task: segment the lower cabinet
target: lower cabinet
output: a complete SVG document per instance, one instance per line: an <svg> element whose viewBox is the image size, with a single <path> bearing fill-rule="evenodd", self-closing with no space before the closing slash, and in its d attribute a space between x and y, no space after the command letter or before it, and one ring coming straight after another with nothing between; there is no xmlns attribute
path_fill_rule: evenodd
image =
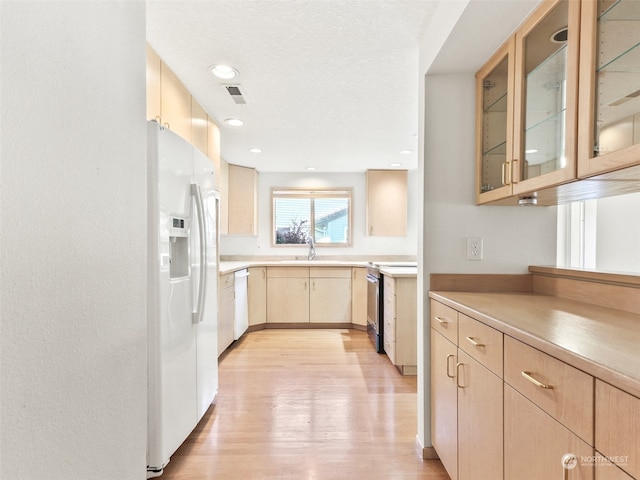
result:
<svg viewBox="0 0 640 480"><path fill-rule="evenodd" d="M458 412L458 480L490 480L503 478L503 462L500 454L503 450L503 380L458 348L458 363L456 368ZM530 478L525 476L510 476L506 478Z"/></svg>
<svg viewBox="0 0 640 480"><path fill-rule="evenodd" d="M226 349L234 340L234 315L235 285L234 272L226 274L219 277L218 303L218 356L222 354Z"/></svg>
<svg viewBox="0 0 640 480"><path fill-rule="evenodd" d="M355 325L366 327L367 325L367 269L364 267L352 267L352 286L351 290L352 296L352 307L351 322Z"/></svg>
<svg viewBox="0 0 640 480"><path fill-rule="evenodd" d="M415 277L393 277L385 274L383 282L384 294L384 310L383 314L384 322L384 349L391 362L405 375L417 375L417 289Z"/></svg>
<svg viewBox="0 0 640 480"><path fill-rule="evenodd" d="M351 268L337 267L290 267L267 267L266 305L266 323L351 323L352 296L351 291Z"/></svg>
<svg viewBox="0 0 640 480"><path fill-rule="evenodd" d="M591 459L594 454L593 448L568 429L538 407L509 385L504 385L505 427L504 479L547 480L551 479L584 480L592 480L594 476L593 463L583 459Z"/></svg>
<svg viewBox="0 0 640 480"><path fill-rule="evenodd" d="M611 460L627 473L635 478L640 478L640 399L602 381L596 379L595 394L596 401L595 416L595 445L598 452ZM598 466L596 470L596 480L607 478L613 480L616 474L615 480L630 477L626 477L615 467L610 469ZM612 472L610 477L605 476L608 471Z"/></svg>
<svg viewBox="0 0 640 480"><path fill-rule="evenodd" d="M458 420L456 370L457 360L457 346L433 328L431 328L431 437L432 443L443 465L452 480L457 480L458 466Z"/></svg>
<svg viewBox="0 0 640 480"><path fill-rule="evenodd" d="M266 323L267 288L266 267L250 267L248 281L248 296L249 302L248 306L249 312L249 326L260 325Z"/></svg>
<svg viewBox="0 0 640 480"><path fill-rule="evenodd" d="M448 311L446 323L459 327L460 346L455 344L439 332L446 318L438 313L444 311L432 302L431 319L431 409L432 443L452 480L495 480L503 478L503 385L501 364L493 359L502 357L502 333L457 312ZM449 338L459 338L457 333Z"/></svg>
<svg viewBox="0 0 640 480"><path fill-rule="evenodd" d="M351 268L317 267L310 267L309 322L314 323L351 323L351 309L352 305L351 286Z"/></svg>
<svg viewBox="0 0 640 480"><path fill-rule="evenodd" d="M267 267L267 323L309 323L309 267Z"/></svg>
<svg viewBox="0 0 640 480"><path fill-rule="evenodd" d="M593 376L445 305L431 300L431 439L434 447L452 480L547 480L552 479L575 480L627 480L640 479L640 399Z"/></svg>

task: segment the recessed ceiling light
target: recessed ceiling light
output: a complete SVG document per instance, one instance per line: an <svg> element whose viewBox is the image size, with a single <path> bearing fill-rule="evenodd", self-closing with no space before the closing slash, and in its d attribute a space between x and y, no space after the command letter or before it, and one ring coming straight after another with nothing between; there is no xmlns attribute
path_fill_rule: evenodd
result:
<svg viewBox="0 0 640 480"><path fill-rule="evenodd" d="M227 65L221 64L219 65L215 65L211 67L211 71L216 77L227 80L235 78L238 74L238 71L234 68Z"/></svg>
<svg viewBox="0 0 640 480"><path fill-rule="evenodd" d="M316 169L316 167L308 166L310 167L306 167L306 170L309 171L315 171Z"/></svg>
<svg viewBox="0 0 640 480"><path fill-rule="evenodd" d="M239 127L244 125L244 123L242 120L234 118L230 118L223 120L229 125L235 127Z"/></svg>
<svg viewBox="0 0 640 480"><path fill-rule="evenodd" d="M395 163L390 163L389 166L394 167L400 167L401 165L401 163L397 162L393 162Z"/></svg>
<svg viewBox="0 0 640 480"><path fill-rule="evenodd" d="M253 148L249 149L249 152L252 153L257 154L262 153L262 150L259 148Z"/></svg>
<svg viewBox="0 0 640 480"><path fill-rule="evenodd" d="M399 154L408 155L412 153L412 150L406 149L399 152L401 153Z"/></svg>

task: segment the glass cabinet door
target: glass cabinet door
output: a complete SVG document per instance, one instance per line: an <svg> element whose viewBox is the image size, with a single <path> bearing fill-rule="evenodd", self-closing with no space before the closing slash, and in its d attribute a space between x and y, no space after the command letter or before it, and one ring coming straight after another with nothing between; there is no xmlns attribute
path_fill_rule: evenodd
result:
<svg viewBox="0 0 640 480"><path fill-rule="evenodd" d="M577 126L577 91L578 45L580 18L580 2L572 0L556 1L550 0L543 3L537 14L530 18L516 36L517 59L515 96L516 100L515 116L513 176L513 194L529 192L575 179L576 171L575 145Z"/></svg>
<svg viewBox="0 0 640 480"><path fill-rule="evenodd" d="M581 81L580 104L581 111L589 112L581 115L580 125L581 141L579 148L579 176L583 177L616 169L626 166L640 163L640 0L588 0L583 2L582 25Z"/></svg>
<svg viewBox="0 0 640 480"><path fill-rule="evenodd" d="M477 203L479 204L511 196L511 173L513 122L513 60L515 48L515 41L513 37L502 46L476 74L476 110L477 114L476 125L476 151L477 158L476 191Z"/></svg>

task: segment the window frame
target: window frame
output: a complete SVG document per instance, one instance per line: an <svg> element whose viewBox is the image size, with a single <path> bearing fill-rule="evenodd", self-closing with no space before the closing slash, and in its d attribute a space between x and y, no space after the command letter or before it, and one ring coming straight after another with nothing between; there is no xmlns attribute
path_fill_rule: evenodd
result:
<svg viewBox="0 0 640 480"><path fill-rule="evenodd" d="M275 204L277 198L307 198L311 200L310 211L310 223L309 230L313 233L313 237L316 247L320 246L333 248L338 247L351 247L353 239L353 189L348 187L316 188L286 187L271 187L271 247L303 247L308 248L308 244L280 244L276 243L276 233ZM314 200L320 198L339 198L342 196L348 199L347 217L347 241L343 243L317 243L315 237L315 221Z"/></svg>

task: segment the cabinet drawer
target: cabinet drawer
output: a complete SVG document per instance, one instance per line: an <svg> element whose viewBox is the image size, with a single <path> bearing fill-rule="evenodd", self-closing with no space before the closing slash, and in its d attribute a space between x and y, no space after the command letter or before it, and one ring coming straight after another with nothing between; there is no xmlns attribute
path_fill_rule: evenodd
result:
<svg viewBox="0 0 640 480"><path fill-rule="evenodd" d="M384 294L383 298L384 304L384 308L385 312L387 311L391 312L394 317L396 314L396 295L393 294L388 291L385 291Z"/></svg>
<svg viewBox="0 0 640 480"><path fill-rule="evenodd" d="M283 267L267 267L267 278L309 278L309 267L291 267L285 266Z"/></svg>
<svg viewBox="0 0 640 480"><path fill-rule="evenodd" d="M385 276L383 276L383 287L385 290L394 294L396 293L396 283L393 277Z"/></svg>
<svg viewBox="0 0 640 480"><path fill-rule="evenodd" d="M593 446L593 413L594 381L593 377L513 338L504 336L504 380L522 394L589 444Z"/></svg>
<svg viewBox="0 0 640 480"><path fill-rule="evenodd" d="M221 289L231 286L235 285L235 274L236 273L232 272L220 276L219 279L220 280L219 287Z"/></svg>
<svg viewBox="0 0 640 480"><path fill-rule="evenodd" d="M620 465L622 469L636 478L640 478L640 399L601 381L596 379L595 432L595 446L598 451Z"/></svg>
<svg viewBox="0 0 640 480"><path fill-rule="evenodd" d="M389 334L390 339L394 341L396 340L395 329L396 331L396 320L394 312L390 312L389 310L385 309L384 314L384 325L383 330L385 337Z"/></svg>
<svg viewBox="0 0 640 480"><path fill-rule="evenodd" d="M309 276L316 278L351 278L351 268L339 267L309 267Z"/></svg>
<svg viewBox="0 0 640 480"><path fill-rule="evenodd" d="M435 330L439 332L456 345L458 344L458 312L455 310L441 303L431 300L431 327Z"/></svg>
<svg viewBox="0 0 640 480"><path fill-rule="evenodd" d="M459 327L460 348L501 378L503 377L503 334L500 332L476 320L459 312L458 317Z"/></svg>
<svg viewBox="0 0 640 480"><path fill-rule="evenodd" d="M384 335L384 348L385 352L391 361L395 365L396 363L396 355L395 351L396 343L391 334L390 335L385 328ZM386 329L386 324L385 327Z"/></svg>

